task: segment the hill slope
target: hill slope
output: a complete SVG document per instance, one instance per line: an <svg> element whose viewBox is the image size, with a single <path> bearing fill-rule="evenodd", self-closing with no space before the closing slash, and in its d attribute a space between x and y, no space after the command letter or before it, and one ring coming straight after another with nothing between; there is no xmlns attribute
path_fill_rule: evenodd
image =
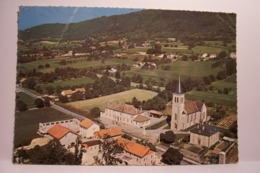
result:
<svg viewBox="0 0 260 173"><path fill-rule="evenodd" d="M179 11L159 10L146 10L122 15L118 15L107 17L102 17L77 23L73 23L69 25L68 30L64 33L63 38L65 40L81 40L86 38L90 34L112 39L115 38L120 38L124 37L132 39L146 38L167 37L174 37L183 38L188 36L195 38L201 37L204 38L218 38L223 37L231 39L235 39L236 35L236 15L234 14L219 13L199 12ZM65 25L63 24L46 24L38 26L23 31L19 31L19 38L25 41L29 41L50 38L60 38Z"/></svg>

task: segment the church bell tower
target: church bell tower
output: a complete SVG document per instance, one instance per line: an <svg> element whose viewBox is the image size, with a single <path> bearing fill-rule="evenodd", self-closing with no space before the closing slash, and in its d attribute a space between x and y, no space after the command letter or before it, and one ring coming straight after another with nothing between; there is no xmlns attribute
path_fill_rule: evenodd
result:
<svg viewBox="0 0 260 173"><path fill-rule="evenodd" d="M179 79L176 92L174 93L173 94L172 103L172 107L171 124L171 129L174 130L179 130L184 129L184 125L182 121L182 115L184 111L185 94L181 92L181 87L180 76Z"/></svg>

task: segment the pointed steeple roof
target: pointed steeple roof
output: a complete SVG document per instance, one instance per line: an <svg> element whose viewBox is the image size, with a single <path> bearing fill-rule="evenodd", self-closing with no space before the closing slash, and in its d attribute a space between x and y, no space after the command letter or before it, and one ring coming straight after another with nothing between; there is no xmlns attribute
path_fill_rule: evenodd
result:
<svg viewBox="0 0 260 173"><path fill-rule="evenodd" d="M178 93L176 94L181 94L182 93L181 90L181 86L180 77L179 75L179 79L176 92Z"/></svg>

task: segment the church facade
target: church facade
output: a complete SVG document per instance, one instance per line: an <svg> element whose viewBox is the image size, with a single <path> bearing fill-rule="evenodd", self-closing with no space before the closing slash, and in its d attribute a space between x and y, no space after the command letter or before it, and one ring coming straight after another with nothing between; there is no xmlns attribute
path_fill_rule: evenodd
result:
<svg viewBox="0 0 260 173"><path fill-rule="evenodd" d="M210 118L207 114L207 110L206 106L203 102L199 101L195 101L187 100L185 98L185 93L182 93L181 88L180 77L179 80L177 90L173 95L172 103L171 128L173 130L184 130L196 124L197 123L205 122L209 120Z"/></svg>

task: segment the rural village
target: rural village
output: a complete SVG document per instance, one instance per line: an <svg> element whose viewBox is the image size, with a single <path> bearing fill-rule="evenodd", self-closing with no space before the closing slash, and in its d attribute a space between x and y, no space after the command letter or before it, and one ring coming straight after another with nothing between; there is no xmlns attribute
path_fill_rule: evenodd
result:
<svg viewBox="0 0 260 173"><path fill-rule="evenodd" d="M90 25L79 23L71 25L62 40L58 39L59 34L51 33L65 26L40 25L19 32L18 38L16 100L13 162L19 164L53 164L76 165L126 165L137 166L223 164L236 163L238 158L237 113L236 50L236 29L234 25L236 18L233 14L212 13L205 15L201 12L172 12L160 10L144 10L127 14L100 18L89 20ZM159 22L154 25L144 23L141 28L135 30L126 24L137 14L143 22L147 16L157 18L161 17L170 22L167 15L183 16L184 13L196 16L200 19L197 29L189 27L190 31L183 26L176 32L157 28ZM77 25L94 26L95 30L84 35ZM103 30L100 24L95 23L109 23L110 30ZM212 31L211 24L211 16L219 27ZM200 26L209 30L200 31Z"/></svg>

